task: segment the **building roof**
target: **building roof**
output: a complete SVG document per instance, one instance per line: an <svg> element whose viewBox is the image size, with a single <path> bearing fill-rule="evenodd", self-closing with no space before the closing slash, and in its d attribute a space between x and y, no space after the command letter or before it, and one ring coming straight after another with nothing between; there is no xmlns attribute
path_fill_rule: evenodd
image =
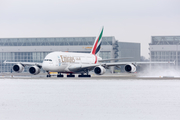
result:
<svg viewBox="0 0 180 120"><path fill-rule="evenodd" d="M87 45L93 45L94 43L95 37L49 37L45 38L0 38L0 46L70 46ZM102 45L112 45L114 40L116 39L113 37L102 37L103 41L102 39Z"/></svg>
<svg viewBox="0 0 180 120"><path fill-rule="evenodd" d="M179 45L180 43L180 36L152 36L151 43L148 45Z"/></svg>

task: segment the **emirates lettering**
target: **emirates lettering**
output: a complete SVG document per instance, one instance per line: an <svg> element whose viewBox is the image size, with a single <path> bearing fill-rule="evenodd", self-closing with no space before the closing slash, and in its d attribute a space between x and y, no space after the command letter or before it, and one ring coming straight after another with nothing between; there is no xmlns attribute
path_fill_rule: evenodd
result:
<svg viewBox="0 0 180 120"><path fill-rule="evenodd" d="M60 55L62 63L63 62L67 62L74 63L75 62L75 58L73 57L69 57Z"/></svg>

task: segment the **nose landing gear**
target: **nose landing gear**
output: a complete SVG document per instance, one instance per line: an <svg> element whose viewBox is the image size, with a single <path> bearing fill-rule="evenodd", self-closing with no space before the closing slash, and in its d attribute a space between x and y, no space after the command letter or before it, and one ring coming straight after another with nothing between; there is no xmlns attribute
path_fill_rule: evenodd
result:
<svg viewBox="0 0 180 120"><path fill-rule="evenodd" d="M47 77L51 77L50 73L51 72L47 71L48 75L47 73Z"/></svg>

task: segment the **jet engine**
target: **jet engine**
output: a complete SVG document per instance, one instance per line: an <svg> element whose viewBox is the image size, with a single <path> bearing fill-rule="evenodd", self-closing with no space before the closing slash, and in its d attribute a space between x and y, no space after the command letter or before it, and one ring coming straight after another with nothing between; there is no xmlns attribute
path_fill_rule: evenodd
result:
<svg viewBox="0 0 180 120"><path fill-rule="evenodd" d="M100 66L94 68L94 72L98 75L101 75L105 73L106 71L106 69L104 67Z"/></svg>
<svg viewBox="0 0 180 120"><path fill-rule="evenodd" d="M129 64L125 65L125 71L128 72L132 73L136 72L136 66L132 64Z"/></svg>
<svg viewBox="0 0 180 120"><path fill-rule="evenodd" d="M24 70L24 66L23 65L19 63L20 64L16 64L13 66L13 70L16 72L20 73Z"/></svg>
<svg viewBox="0 0 180 120"><path fill-rule="evenodd" d="M37 66L33 66L29 68L29 72L34 75L36 75L40 73L40 68Z"/></svg>

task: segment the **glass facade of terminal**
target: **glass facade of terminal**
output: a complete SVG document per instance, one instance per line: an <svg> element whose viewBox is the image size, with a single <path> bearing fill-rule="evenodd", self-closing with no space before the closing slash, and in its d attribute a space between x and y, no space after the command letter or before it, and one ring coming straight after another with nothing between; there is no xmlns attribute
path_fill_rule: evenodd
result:
<svg viewBox="0 0 180 120"><path fill-rule="evenodd" d="M154 61L174 61L176 58L176 52L172 51L152 51L151 54L151 60ZM178 57L180 61L180 52L178 52Z"/></svg>
<svg viewBox="0 0 180 120"><path fill-rule="evenodd" d="M94 43L95 37L68 37L64 38L59 37L55 38L0 38L0 46L69 46L86 45L93 45ZM110 45L114 44L112 42L112 37L103 37L102 40L103 38L102 43L102 45Z"/></svg>
<svg viewBox="0 0 180 120"><path fill-rule="evenodd" d="M180 45L180 36L152 36L151 39L151 43L148 45Z"/></svg>
<svg viewBox="0 0 180 120"><path fill-rule="evenodd" d="M35 62L42 63L42 62L44 58L49 52L3 52L5 53L0 53L0 58L1 58L0 60L2 64L0 66L0 71L5 72L10 72L12 68L12 66L15 64L6 64L6 65L2 63L6 60L6 61L17 62ZM28 71L28 67L26 67L24 71L26 72Z"/></svg>
<svg viewBox="0 0 180 120"><path fill-rule="evenodd" d="M176 61L175 67L176 66L178 69L180 66L180 36L152 36L151 39L151 43L149 44L150 46L150 55L151 61ZM164 66L170 66L168 65L161 65Z"/></svg>
<svg viewBox="0 0 180 120"><path fill-rule="evenodd" d="M134 59L126 59L127 62L136 61L140 61L140 57L139 59L140 54L140 50L141 46L140 48L140 43L132 43L122 42L118 42L118 47L119 45L118 50L119 48L118 52L119 50L118 56L125 57L131 57Z"/></svg>

